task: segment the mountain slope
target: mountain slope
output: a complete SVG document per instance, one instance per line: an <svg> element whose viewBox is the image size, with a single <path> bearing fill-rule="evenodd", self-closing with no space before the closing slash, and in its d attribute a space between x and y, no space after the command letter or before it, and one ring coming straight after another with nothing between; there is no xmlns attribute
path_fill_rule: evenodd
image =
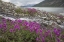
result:
<svg viewBox="0 0 64 42"><path fill-rule="evenodd" d="M64 0L45 0L40 3L33 6L37 7L64 7Z"/></svg>
<svg viewBox="0 0 64 42"><path fill-rule="evenodd" d="M9 2L4 2L0 0L0 13L7 13L5 14L11 13L12 14L16 12L14 12L15 8L15 5Z"/></svg>

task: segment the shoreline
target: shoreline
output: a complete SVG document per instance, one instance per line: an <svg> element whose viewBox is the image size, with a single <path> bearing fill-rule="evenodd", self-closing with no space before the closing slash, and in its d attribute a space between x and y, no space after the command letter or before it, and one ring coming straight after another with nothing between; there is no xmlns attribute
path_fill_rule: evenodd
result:
<svg viewBox="0 0 64 42"><path fill-rule="evenodd" d="M64 13L63 9L64 9L63 7L24 7L27 8L35 8L37 10L49 12L53 13L54 15L54 13L57 14ZM50 11L50 10L51 10L52 11Z"/></svg>

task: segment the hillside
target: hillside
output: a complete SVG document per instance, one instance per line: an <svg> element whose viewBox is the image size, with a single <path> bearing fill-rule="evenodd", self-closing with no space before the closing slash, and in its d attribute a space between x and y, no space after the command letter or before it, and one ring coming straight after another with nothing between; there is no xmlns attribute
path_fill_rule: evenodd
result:
<svg viewBox="0 0 64 42"><path fill-rule="evenodd" d="M50 27L55 27L64 28L64 16L63 16L59 14L57 15L49 12L37 10L33 8L34 9L29 8L25 8L15 7L15 5L9 2L4 2L0 0L0 13L1 17L2 17L6 18L4 17L9 17L8 19L12 19L10 17L18 19L29 21L39 22L38 23L42 26L40 27L52 28ZM3 16L2 15L3 13Z"/></svg>
<svg viewBox="0 0 64 42"><path fill-rule="evenodd" d="M35 7L64 7L64 0L45 0L40 3L33 6Z"/></svg>
<svg viewBox="0 0 64 42"><path fill-rule="evenodd" d="M0 0L0 14L14 14L15 13L14 9L15 11L15 5L9 2L4 2Z"/></svg>

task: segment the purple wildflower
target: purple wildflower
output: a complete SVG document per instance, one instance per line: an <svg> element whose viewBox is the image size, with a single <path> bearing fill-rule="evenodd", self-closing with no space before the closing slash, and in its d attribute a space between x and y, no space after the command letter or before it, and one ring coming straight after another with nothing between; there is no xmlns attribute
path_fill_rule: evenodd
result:
<svg viewBox="0 0 64 42"><path fill-rule="evenodd" d="M20 28L19 24L15 24L14 27L16 29L20 30Z"/></svg>
<svg viewBox="0 0 64 42"><path fill-rule="evenodd" d="M29 23L28 22L24 20L22 23L22 26L29 26Z"/></svg>
<svg viewBox="0 0 64 42"><path fill-rule="evenodd" d="M61 30L56 28L54 28L54 32L58 38L59 35L60 37Z"/></svg>
<svg viewBox="0 0 64 42"><path fill-rule="evenodd" d="M36 32L38 28L39 30L40 26L38 23L34 22L29 22L29 26L28 26L31 31L35 31L36 29Z"/></svg>
<svg viewBox="0 0 64 42"><path fill-rule="evenodd" d="M45 36L50 36L50 30L48 30L45 32Z"/></svg>
<svg viewBox="0 0 64 42"><path fill-rule="evenodd" d="M11 24L14 25L15 23L15 21L11 21Z"/></svg>
<svg viewBox="0 0 64 42"><path fill-rule="evenodd" d="M15 22L22 23L22 20L18 19L16 19Z"/></svg>
<svg viewBox="0 0 64 42"><path fill-rule="evenodd" d="M5 23L3 23L2 26L3 31L6 31L7 29L7 24Z"/></svg>
<svg viewBox="0 0 64 42"><path fill-rule="evenodd" d="M45 42L45 37L42 37L42 42Z"/></svg>
<svg viewBox="0 0 64 42"><path fill-rule="evenodd" d="M33 14L37 12L37 10L33 8L34 9L28 8L28 13Z"/></svg>
<svg viewBox="0 0 64 42"><path fill-rule="evenodd" d="M7 20L4 18L2 18L2 22L5 23L6 23Z"/></svg>
<svg viewBox="0 0 64 42"><path fill-rule="evenodd" d="M59 38L56 38L57 42L61 42Z"/></svg>
<svg viewBox="0 0 64 42"><path fill-rule="evenodd" d="M0 28L2 28L2 24L0 24Z"/></svg>
<svg viewBox="0 0 64 42"><path fill-rule="evenodd" d="M14 32L16 31L12 28L8 31L13 32Z"/></svg>
<svg viewBox="0 0 64 42"><path fill-rule="evenodd" d="M61 38L64 38L64 35L62 35Z"/></svg>
<svg viewBox="0 0 64 42"><path fill-rule="evenodd" d="M39 38L37 36L36 41L39 41Z"/></svg>

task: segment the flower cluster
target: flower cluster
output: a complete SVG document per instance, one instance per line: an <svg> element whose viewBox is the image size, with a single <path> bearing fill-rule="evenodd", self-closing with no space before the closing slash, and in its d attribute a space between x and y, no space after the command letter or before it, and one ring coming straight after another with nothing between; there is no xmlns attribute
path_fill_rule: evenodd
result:
<svg viewBox="0 0 64 42"><path fill-rule="evenodd" d="M41 28L40 24L36 22L32 22L30 21L29 22L25 20L19 20L18 18L17 20L13 21L12 20L6 19L3 18L0 23L0 32L6 31L4 32L4 34L7 33L8 36L10 36L11 33L13 37L15 38L16 36L20 38L25 42L31 41L30 42L63 42L64 41L64 31L62 31L61 29L58 28L46 29L46 28L45 29L44 28ZM19 39L18 41L20 42L21 40ZM18 39L17 37L16 39ZM16 34L16 33L18 33ZM17 35L15 36L15 35ZM23 36L21 37L21 36ZM22 38L22 37L24 37ZM4 35L5 36L5 35ZM32 35L32 36L31 36ZM12 38L12 37L11 37ZM25 40L24 40L25 39Z"/></svg>
<svg viewBox="0 0 64 42"><path fill-rule="evenodd" d="M28 8L25 10L26 9L22 10L21 8L19 8L15 10L16 13L21 14L23 13L24 14L30 15L31 16L36 14L37 12L37 10L33 8Z"/></svg>
<svg viewBox="0 0 64 42"><path fill-rule="evenodd" d="M37 10L33 8L34 9L28 8L28 13L33 14L37 12Z"/></svg>

